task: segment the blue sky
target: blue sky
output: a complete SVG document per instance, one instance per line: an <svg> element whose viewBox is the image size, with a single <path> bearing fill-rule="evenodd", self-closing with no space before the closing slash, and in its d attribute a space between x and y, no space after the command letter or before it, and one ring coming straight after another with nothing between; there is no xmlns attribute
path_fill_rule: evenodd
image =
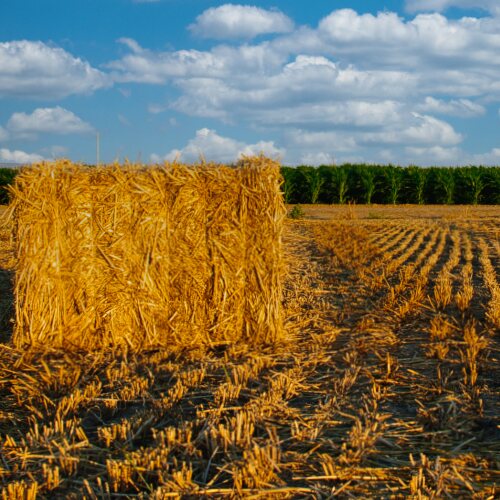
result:
<svg viewBox="0 0 500 500"><path fill-rule="evenodd" d="M96 132L101 136L101 160L157 162L176 159L191 162L203 155L207 160L233 162L240 154L266 153L290 165L357 161L423 165L500 164L500 0L326 0L248 1L241 4L204 0L2 0L0 4L0 162L24 162L61 157L92 163L95 159Z"/></svg>

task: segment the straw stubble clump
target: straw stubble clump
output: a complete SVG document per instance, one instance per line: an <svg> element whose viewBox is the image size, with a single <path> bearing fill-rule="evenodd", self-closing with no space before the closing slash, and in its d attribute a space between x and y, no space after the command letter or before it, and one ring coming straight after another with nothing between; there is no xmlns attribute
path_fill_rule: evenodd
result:
<svg viewBox="0 0 500 500"><path fill-rule="evenodd" d="M35 345L84 349L123 347L134 349L215 344L242 340L252 343L273 343L282 337L281 297L282 261L281 237L285 213L280 191L279 164L262 157L243 159L236 168L212 164L189 166L174 163L151 167L138 165L86 167L63 161L40 164L23 170L12 189L11 215L14 221L17 262L15 286L16 322L13 338L16 346Z"/></svg>

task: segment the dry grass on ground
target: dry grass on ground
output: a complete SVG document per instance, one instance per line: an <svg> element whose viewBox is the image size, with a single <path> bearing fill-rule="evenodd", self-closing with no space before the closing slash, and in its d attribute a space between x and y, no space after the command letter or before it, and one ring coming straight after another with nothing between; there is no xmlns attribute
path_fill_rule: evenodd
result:
<svg viewBox="0 0 500 500"><path fill-rule="evenodd" d="M14 350L6 336L0 348L0 487L2 498L116 498L135 495L144 498L196 497L309 498L498 498L500 438L499 348L500 314L500 207L305 207L307 219L287 222L285 242L289 269L284 300L289 341L272 349L251 350L241 344L210 351L146 352L131 357L124 354L93 356L48 352L42 357ZM11 300L9 284L13 263L5 227L0 241L2 329L5 333Z"/></svg>

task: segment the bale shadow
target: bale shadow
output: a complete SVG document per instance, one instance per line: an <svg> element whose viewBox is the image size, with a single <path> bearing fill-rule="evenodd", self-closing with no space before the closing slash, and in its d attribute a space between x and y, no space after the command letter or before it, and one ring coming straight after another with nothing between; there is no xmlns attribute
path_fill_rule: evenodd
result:
<svg viewBox="0 0 500 500"><path fill-rule="evenodd" d="M14 289L13 285L14 275L14 271L10 269L5 269L4 267L0 267L0 342L6 343L11 341L13 332L13 319L15 314L14 303Z"/></svg>
<svg viewBox="0 0 500 500"><path fill-rule="evenodd" d="M15 264L14 247L11 233L12 229L12 223L6 216L6 207L0 204L0 342L7 343L11 341L14 327L13 319L15 315L14 298L14 272Z"/></svg>

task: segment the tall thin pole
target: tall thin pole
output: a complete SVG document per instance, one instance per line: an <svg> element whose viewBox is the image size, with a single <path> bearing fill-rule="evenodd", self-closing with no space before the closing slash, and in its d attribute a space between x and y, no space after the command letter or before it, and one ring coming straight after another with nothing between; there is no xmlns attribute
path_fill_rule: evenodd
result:
<svg viewBox="0 0 500 500"><path fill-rule="evenodd" d="M100 136L98 131L96 134L96 166L99 166L100 162Z"/></svg>

